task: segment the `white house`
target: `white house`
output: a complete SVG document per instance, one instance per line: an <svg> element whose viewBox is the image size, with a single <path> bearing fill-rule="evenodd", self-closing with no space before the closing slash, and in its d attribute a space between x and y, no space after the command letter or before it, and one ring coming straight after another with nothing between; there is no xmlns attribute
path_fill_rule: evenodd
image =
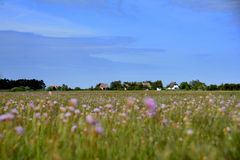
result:
<svg viewBox="0 0 240 160"><path fill-rule="evenodd" d="M177 83L176 82L172 82L167 86L167 90L175 90L179 89L179 87Z"/></svg>

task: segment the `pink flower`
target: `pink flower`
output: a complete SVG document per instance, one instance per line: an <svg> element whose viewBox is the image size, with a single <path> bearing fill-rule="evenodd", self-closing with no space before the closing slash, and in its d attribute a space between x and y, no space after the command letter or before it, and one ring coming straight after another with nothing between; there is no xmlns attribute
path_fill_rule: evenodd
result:
<svg viewBox="0 0 240 160"><path fill-rule="evenodd" d="M144 98L144 103L148 110L147 113L148 116L151 117L155 116L157 107L157 105L153 99L151 98L146 98L145 100Z"/></svg>
<svg viewBox="0 0 240 160"><path fill-rule="evenodd" d="M3 121L12 120L16 117L11 113L5 113L7 114L0 115L0 121Z"/></svg>
<svg viewBox="0 0 240 160"><path fill-rule="evenodd" d="M78 104L78 100L75 98L71 98L69 101L69 105L73 106L77 106Z"/></svg>
<svg viewBox="0 0 240 160"><path fill-rule="evenodd" d="M156 105L155 101L151 98L146 98L145 100L144 98L144 102L145 106L149 109L147 110L156 110L157 105Z"/></svg>
<svg viewBox="0 0 240 160"><path fill-rule="evenodd" d="M18 127L15 127L15 130L18 135L23 135L24 133L24 128L20 126L16 126Z"/></svg>

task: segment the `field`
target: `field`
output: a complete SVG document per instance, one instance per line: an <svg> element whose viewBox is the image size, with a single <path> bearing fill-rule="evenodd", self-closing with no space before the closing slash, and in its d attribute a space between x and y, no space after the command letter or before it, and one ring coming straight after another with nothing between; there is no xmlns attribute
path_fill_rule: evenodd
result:
<svg viewBox="0 0 240 160"><path fill-rule="evenodd" d="M20 92L16 93L4 92L0 92L0 160L13 159L36 160L45 160L49 159L58 160L71 160L80 159L84 160L93 159L112 160L116 159L120 160L139 159L149 160L154 159L160 160L162 159L203 160L240 159L240 92L183 92L179 91L173 92L168 92L164 91L160 92L153 91L125 92L100 91L98 92Z"/></svg>

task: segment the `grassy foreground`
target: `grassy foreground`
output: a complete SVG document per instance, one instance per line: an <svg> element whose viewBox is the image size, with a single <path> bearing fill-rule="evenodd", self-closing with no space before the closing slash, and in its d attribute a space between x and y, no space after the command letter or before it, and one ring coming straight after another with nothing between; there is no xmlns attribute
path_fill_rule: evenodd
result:
<svg viewBox="0 0 240 160"><path fill-rule="evenodd" d="M149 159L163 160L167 159L176 160L180 159L185 160L219 160L224 159L231 160L240 160L240 92L159 92L153 91L131 92L102 92L26 92L18 93L0 92L0 160L14 159L35 160L46 160L48 159L59 160L83 159L81 160L95 159L112 160L117 159L121 160L138 159L151 160Z"/></svg>

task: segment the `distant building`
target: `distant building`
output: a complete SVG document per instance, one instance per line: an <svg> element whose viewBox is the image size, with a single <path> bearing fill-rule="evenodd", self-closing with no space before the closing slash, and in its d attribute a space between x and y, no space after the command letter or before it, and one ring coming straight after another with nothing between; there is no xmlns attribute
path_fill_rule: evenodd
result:
<svg viewBox="0 0 240 160"><path fill-rule="evenodd" d="M103 90L107 90L105 89L109 88L108 84L104 83L100 83L99 86L100 89Z"/></svg>
<svg viewBox="0 0 240 160"><path fill-rule="evenodd" d="M167 90L175 90L179 89L179 85L175 82L171 82L167 87Z"/></svg>
<svg viewBox="0 0 240 160"><path fill-rule="evenodd" d="M142 82L143 87L147 87L149 90L151 88L151 84L148 82Z"/></svg>

